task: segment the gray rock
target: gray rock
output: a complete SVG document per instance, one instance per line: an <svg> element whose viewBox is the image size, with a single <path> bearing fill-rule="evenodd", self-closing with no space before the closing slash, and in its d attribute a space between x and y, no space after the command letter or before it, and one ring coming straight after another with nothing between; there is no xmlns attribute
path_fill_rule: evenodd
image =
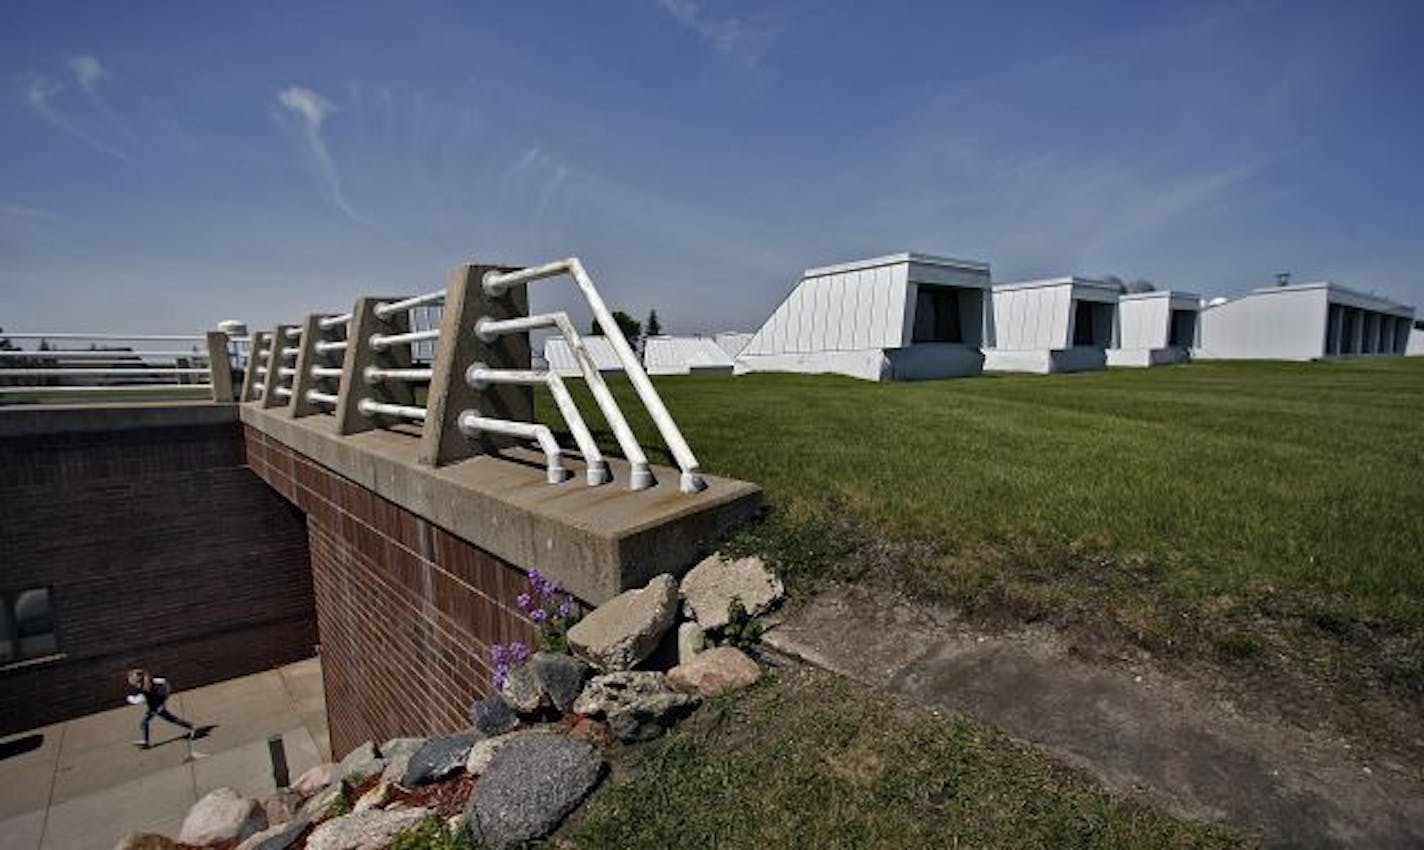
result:
<svg viewBox="0 0 1424 850"><path fill-rule="evenodd" d="M404 777L410 758L426 742L426 738L393 738L381 745L380 751L382 756L386 761L386 765L382 773L382 781L394 783L400 783Z"/></svg>
<svg viewBox="0 0 1424 850"><path fill-rule="evenodd" d="M321 825L307 838L306 850L381 850L389 845L395 836L414 827L431 814L426 808L409 808L392 811L373 809L332 819Z"/></svg>
<svg viewBox="0 0 1424 850"><path fill-rule="evenodd" d="M311 768L304 772L291 786L292 790L298 793L304 797L308 797L326 788L341 776L339 765L332 763L325 763Z"/></svg>
<svg viewBox="0 0 1424 850"><path fill-rule="evenodd" d="M519 718L501 696L499 694L476 701L471 708L471 718L474 728L483 734L489 736L497 735L510 731L519 725Z"/></svg>
<svg viewBox="0 0 1424 850"><path fill-rule="evenodd" d="M508 706L519 714L526 715L535 713L548 704L545 695L527 662L509 671L504 680L499 692Z"/></svg>
<svg viewBox="0 0 1424 850"><path fill-rule="evenodd" d="M575 703L574 709L577 713L606 720L613 734L623 741L641 741L657 737L700 705L700 698L695 694L678 693L670 688L663 674L652 671L623 671L594 677Z"/></svg>
<svg viewBox="0 0 1424 850"><path fill-rule="evenodd" d="M163 834L151 833L131 832L116 844L114 850L178 850L178 844Z"/></svg>
<svg viewBox="0 0 1424 850"><path fill-rule="evenodd" d="M562 727L550 724L526 729L482 740L473 745L466 760L465 769L467 773L478 776L484 773L492 762L496 753L509 743L531 735L542 735L561 734Z"/></svg>
<svg viewBox="0 0 1424 850"><path fill-rule="evenodd" d="M784 594L784 588L780 580L768 571L760 558L752 557L728 561L718 553L703 560L684 576L680 590L682 598L700 626L708 631L725 627L728 623L728 611L733 599L739 600L750 616L756 617L769 611Z"/></svg>
<svg viewBox="0 0 1424 850"><path fill-rule="evenodd" d="M238 845L234 850L286 850L293 845L310 824L307 819L299 817L293 820L273 826L250 836Z"/></svg>
<svg viewBox="0 0 1424 850"><path fill-rule="evenodd" d="M297 819L305 819L313 823L318 823L327 819L328 813L334 804L346 791L344 783L339 780L326 786L305 801L296 814Z"/></svg>
<svg viewBox="0 0 1424 850"><path fill-rule="evenodd" d="M230 840L241 840L268 827L264 809L257 800L246 798L229 788L219 788L209 793L192 806L185 817L179 836L180 843L202 846Z"/></svg>
<svg viewBox="0 0 1424 850"><path fill-rule="evenodd" d="M569 630L568 639L573 654L606 671L628 670L649 656L657 647L663 635L673 623L678 609L678 584L671 576L664 574L653 578L646 587L624 592L592 611Z"/></svg>
<svg viewBox="0 0 1424 850"><path fill-rule="evenodd" d="M453 735L429 739L421 748L411 755L405 774L400 784L410 788L442 779L463 767L471 746L485 736L479 732L472 730Z"/></svg>
<svg viewBox="0 0 1424 850"><path fill-rule="evenodd" d="M691 661L697 654L703 650L706 644L705 633L697 622L684 622L677 627L677 664L682 665Z"/></svg>
<svg viewBox="0 0 1424 850"><path fill-rule="evenodd" d="M525 667L531 674L536 684L552 706L561 713L569 712L584 686L592 671L588 664L579 659L563 654L540 652L534 655Z"/></svg>
<svg viewBox="0 0 1424 850"><path fill-rule="evenodd" d="M465 820L472 833L492 850L505 850L548 835L575 809L603 777L604 761L592 745L563 736L531 735L520 736L501 748L486 772L478 779L465 810Z"/></svg>
<svg viewBox="0 0 1424 850"><path fill-rule="evenodd" d="M340 777L351 783L356 784L368 777L381 773L385 766L385 762L376 751L374 743L368 740L345 756L338 765Z"/></svg>
<svg viewBox="0 0 1424 850"><path fill-rule="evenodd" d="M290 789L283 789L265 797L261 801L269 827L285 823L293 819L302 802L302 795Z"/></svg>

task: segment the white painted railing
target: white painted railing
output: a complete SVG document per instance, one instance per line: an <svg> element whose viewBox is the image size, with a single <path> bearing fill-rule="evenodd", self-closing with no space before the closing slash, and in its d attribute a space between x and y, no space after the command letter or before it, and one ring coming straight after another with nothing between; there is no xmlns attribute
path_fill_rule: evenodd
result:
<svg viewBox="0 0 1424 850"><path fill-rule="evenodd" d="M233 352L226 334L131 334L56 332L5 332L0 336L0 396L25 401L72 399L79 396L137 394L191 398L207 395L221 401L231 401L231 377Z"/></svg>

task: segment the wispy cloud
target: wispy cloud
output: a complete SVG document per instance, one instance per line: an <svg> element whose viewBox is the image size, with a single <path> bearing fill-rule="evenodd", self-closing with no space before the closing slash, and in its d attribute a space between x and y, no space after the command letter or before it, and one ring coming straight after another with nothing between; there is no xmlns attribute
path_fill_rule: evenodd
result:
<svg viewBox="0 0 1424 850"><path fill-rule="evenodd" d="M88 94L94 95L103 79L109 76L109 73L95 56L79 54L66 57L65 62L75 77L77 85Z"/></svg>
<svg viewBox="0 0 1424 850"><path fill-rule="evenodd" d="M739 17L715 18L708 15L696 0L658 0L660 6L680 24L708 43L721 55L748 70L755 70L760 66L761 58L757 45L763 34Z"/></svg>
<svg viewBox="0 0 1424 850"><path fill-rule="evenodd" d="M324 140L322 129L326 118L336 107L316 92L301 86L293 85L277 94L278 103L294 117L300 125L307 153L330 202L349 218L360 223L369 223L354 211L344 196L340 174Z"/></svg>
<svg viewBox="0 0 1424 850"><path fill-rule="evenodd" d="M53 212L20 204L0 204L0 219L26 223L45 223L59 220L60 216Z"/></svg>
<svg viewBox="0 0 1424 850"><path fill-rule="evenodd" d="M47 122L97 151L123 161L129 161L124 153L102 141L81 127L55 105L54 101L65 90L62 85L40 74L32 74L23 79L22 93L28 105Z"/></svg>

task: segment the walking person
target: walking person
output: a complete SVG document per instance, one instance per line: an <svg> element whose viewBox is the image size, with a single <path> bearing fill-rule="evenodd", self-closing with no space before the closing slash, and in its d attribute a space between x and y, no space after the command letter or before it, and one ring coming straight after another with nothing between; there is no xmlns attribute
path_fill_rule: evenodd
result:
<svg viewBox="0 0 1424 850"><path fill-rule="evenodd" d="M145 704L145 714L140 724L141 738L132 743L141 749L150 748L150 724L153 717L157 716L171 723L187 730L186 736L190 741L196 737L196 729L193 724L173 714L166 709L166 702L171 692L171 687L165 678L152 676L147 670L135 668L129 671L127 679L130 690L127 700L130 704Z"/></svg>

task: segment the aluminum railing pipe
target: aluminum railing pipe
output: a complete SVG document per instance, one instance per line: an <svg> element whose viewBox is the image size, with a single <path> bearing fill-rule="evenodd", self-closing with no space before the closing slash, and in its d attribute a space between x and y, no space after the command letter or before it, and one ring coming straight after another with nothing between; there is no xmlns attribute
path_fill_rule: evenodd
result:
<svg viewBox="0 0 1424 850"><path fill-rule="evenodd" d="M206 361L208 357L207 351L197 352L183 351L95 350L69 351L65 350L8 350L0 352L0 358L10 359L29 358L130 361L134 359L164 359L187 358Z"/></svg>
<svg viewBox="0 0 1424 850"><path fill-rule="evenodd" d="M352 313L345 313L343 314L335 315L322 318L318 321L319 327L324 330L329 330L338 327L348 325L352 317Z"/></svg>
<svg viewBox="0 0 1424 850"><path fill-rule="evenodd" d="M309 390L306 395L307 400L314 403L318 403L334 405L338 402L338 396L334 394L325 393L314 390Z"/></svg>
<svg viewBox="0 0 1424 850"><path fill-rule="evenodd" d="M383 368L375 366L368 366L363 373L363 379L369 384L374 384L387 380L399 380L417 382L431 380L432 370L428 368Z"/></svg>
<svg viewBox="0 0 1424 850"><path fill-rule="evenodd" d="M146 384L74 386L14 386L0 387L0 394L10 395L21 394L31 394L39 390L47 394L52 393L78 392L91 393L122 392L152 392L156 390L167 392L178 391L201 391L211 393L212 385L207 383L164 384L144 383Z"/></svg>
<svg viewBox="0 0 1424 850"><path fill-rule="evenodd" d="M210 368L166 367L135 366L128 368L26 368L4 369L0 374L4 376L54 377L77 376L95 377L101 376L172 375L207 375L211 373Z"/></svg>
<svg viewBox="0 0 1424 850"><path fill-rule="evenodd" d="M301 338L302 334L302 328L298 327L290 327L285 330L285 335L287 339L297 340Z"/></svg>
<svg viewBox="0 0 1424 850"><path fill-rule="evenodd" d="M290 398L292 395L292 391L291 387L279 386L274 389L274 394L279 397L286 398Z"/></svg>
<svg viewBox="0 0 1424 850"><path fill-rule="evenodd" d="M375 334L371 335L369 342L372 349L376 351L383 351L393 346L437 339L440 333L438 328L415 331L387 335L383 334Z"/></svg>
<svg viewBox="0 0 1424 850"><path fill-rule="evenodd" d="M561 463L561 450L548 427L541 424L486 418L474 410L465 410L459 415L457 422L461 432L471 437L477 437L482 431L533 440L538 443L546 458L546 479L551 484L559 484L572 475Z"/></svg>
<svg viewBox="0 0 1424 850"><path fill-rule="evenodd" d="M510 286L556 276L566 272L573 278L591 309L597 323L614 350L636 391L682 471L679 489L686 494L705 489L698 462L676 424L602 299L579 259L573 257L541 266L503 274L487 273L481 281L485 291L492 295L502 294Z"/></svg>
<svg viewBox="0 0 1424 850"><path fill-rule="evenodd" d="M64 332L58 333L51 333L5 332L4 337L11 339L72 340L81 340L128 341L132 342L143 341L203 341L207 338L203 334L183 335L157 335L151 334L141 335L97 334L73 333Z"/></svg>
<svg viewBox="0 0 1424 850"><path fill-rule="evenodd" d="M392 302L385 302L375 306L374 311L379 318L386 319L402 311L416 307L444 301L446 293L444 289Z"/></svg>
<svg viewBox="0 0 1424 850"><path fill-rule="evenodd" d="M426 409L421 407L383 403L377 402L369 398L360 400L358 407L359 412L366 416L383 415L423 422L426 417Z"/></svg>
<svg viewBox="0 0 1424 850"><path fill-rule="evenodd" d="M278 373L279 377L295 377L298 371L293 367L284 367L286 366L278 368Z"/></svg>
<svg viewBox="0 0 1424 850"><path fill-rule="evenodd" d="M342 376L343 370L339 368L314 366L311 370L311 374L315 377L320 378L334 378L338 379Z"/></svg>
<svg viewBox="0 0 1424 850"><path fill-rule="evenodd" d="M501 334L521 332L551 326L557 328L572 350L581 373L606 421L612 430L624 457L630 464L630 490L641 490L652 486L654 481L647 458L597 367L593 362L572 322L564 311L497 321L483 316L476 323L476 334L486 342L491 342Z"/></svg>
<svg viewBox="0 0 1424 850"><path fill-rule="evenodd" d="M467 369L465 375L467 383L476 390L482 390L489 384L545 385L549 390L586 463L586 481L589 487L604 484L611 480L611 474L607 464L573 399L559 375L551 371L527 370L492 370L482 363L477 362Z"/></svg>
<svg viewBox="0 0 1424 850"><path fill-rule="evenodd" d="M314 346L315 352L323 354L338 351L345 351L348 347L348 341L317 341Z"/></svg>

